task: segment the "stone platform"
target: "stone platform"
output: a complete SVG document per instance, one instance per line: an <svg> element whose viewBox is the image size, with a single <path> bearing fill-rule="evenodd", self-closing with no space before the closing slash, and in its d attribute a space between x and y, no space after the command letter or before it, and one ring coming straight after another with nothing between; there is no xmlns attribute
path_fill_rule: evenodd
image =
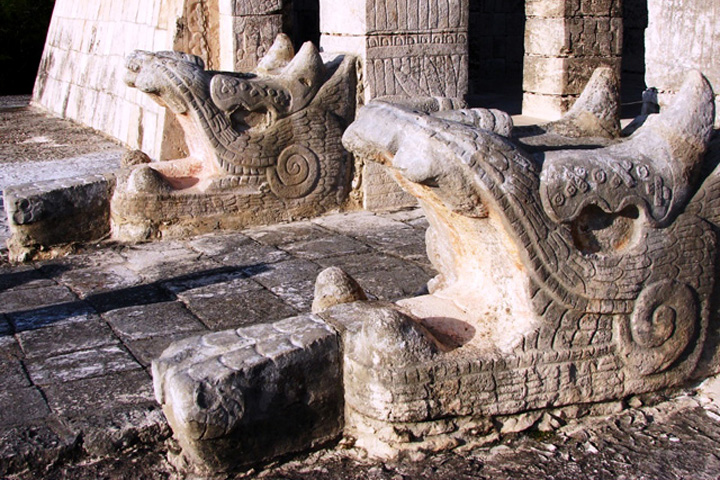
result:
<svg viewBox="0 0 720 480"><path fill-rule="evenodd" d="M310 311L316 274L327 266L339 266L355 277L371 297L392 300L417 294L434 273L425 254L424 233L427 224L418 209L386 214L356 213L328 215L315 220L198 237L193 239L130 246L111 244L89 246L71 257L23 265L0 264L0 478L184 478L165 461L165 454L174 448L167 423L153 397L149 364L170 342L191 335L285 318ZM577 420L529 414L498 425L504 436L500 444L454 450L435 456L414 456L383 464L367 458L348 439L300 459L249 472L245 478L346 479L482 479L553 478L557 479L650 478L716 478L720 467L720 410L710 397L687 390L600 405L578 407ZM20 117L29 113L22 107L3 114ZM10 178L9 170L0 170L0 182ZM93 154L91 146L80 155Z"/></svg>
<svg viewBox="0 0 720 480"><path fill-rule="evenodd" d="M0 251L6 251L5 243L10 234L4 212L2 193L7 186L49 180L62 179L81 175L101 173L118 169L125 149L107 138L69 121L59 119L46 114L39 108L29 106L30 95L0 97L0 210L4 213L0 217Z"/></svg>

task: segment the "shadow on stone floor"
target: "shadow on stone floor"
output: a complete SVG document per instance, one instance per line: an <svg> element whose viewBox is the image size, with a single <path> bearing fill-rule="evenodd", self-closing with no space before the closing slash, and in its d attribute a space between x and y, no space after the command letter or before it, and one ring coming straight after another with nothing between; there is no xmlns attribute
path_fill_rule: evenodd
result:
<svg viewBox="0 0 720 480"><path fill-rule="evenodd" d="M178 300L177 295L200 286L208 286L227 281L227 275L237 274L237 278L248 279L269 270L267 264L254 264L236 267L222 267L195 272L144 284L91 294L80 300L59 303L32 309L4 311L12 326L12 331L4 332L0 331L0 335L9 335L65 322L82 315L101 314L122 308L146 306L153 304ZM0 275L0 291L6 291L10 288L17 288L40 278L35 270ZM67 265L46 265L43 270L48 273L50 278L70 269ZM171 290L167 285L172 285Z"/></svg>

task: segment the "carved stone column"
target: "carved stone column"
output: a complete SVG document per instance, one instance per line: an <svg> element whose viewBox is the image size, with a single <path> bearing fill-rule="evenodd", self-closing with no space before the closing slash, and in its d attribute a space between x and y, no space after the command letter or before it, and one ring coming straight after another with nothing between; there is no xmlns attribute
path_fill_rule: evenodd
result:
<svg viewBox="0 0 720 480"><path fill-rule="evenodd" d="M613 67L619 75L622 49L622 15L621 0L526 0L526 16L523 115L549 119L559 118L575 101L596 68L603 65Z"/></svg>
<svg viewBox="0 0 720 480"><path fill-rule="evenodd" d="M468 88L468 0L320 0L321 47L324 51L353 53L363 60L361 85L365 88L358 99L362 102L388 95L404 98L421 97L441 97L464 98ZM379 210L414 205L416 201L404 193L383 171L377 164L364 162L361 175L364 209Z"/></svg>
<svg viewBox="0 0 720 480"><path fill-rule="evenodd" d="M265 55L278 34L282 32L282 0L219 0L220 24L220 70L237 71L251 71L257 66L257 62Z"/></svg>
<svg viewBox="0 0 720 480"><path fill-rule="evenodd" d="M218 67L219 61L219 46L220 42L218 24L218 0L185 0L183 4L182 15L176 22L176 36L172 49L196 55L202 58L206 64L207 68L214 69Z"/></svg>
<svg viewBox="0 0 720 480"><path fill-rule="evenodd" d="M438 96L463 98L467 92L467 48L468 0L321 0L321 46L328 51L351 51L365 60L365 100L387 95L411 96Z"/></svg>

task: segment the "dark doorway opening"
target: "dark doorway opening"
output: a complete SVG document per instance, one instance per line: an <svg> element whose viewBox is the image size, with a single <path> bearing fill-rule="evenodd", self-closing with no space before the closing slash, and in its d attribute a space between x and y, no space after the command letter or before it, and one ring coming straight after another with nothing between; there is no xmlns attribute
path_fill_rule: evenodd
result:
<svg viewBox="0 0 720 480"><path fill-rule="evenodd" d="M525 14L525 0L470 0L469 33L469 93L468 102L473 106L493 108L499 108L513 114L521 114L522 96Z"/></svg>
<svg viewBox="0 0 720 480"><path fill-rule="evenodd" d="M42 54L49 25L54 5L54 0L0 0L0 95L7 95L28 94L32 92Z"/></svg>
<svg viewBox="0 0 720 480"><path fill-rule="evenodd" d="M623 47L622 51L621 96L623 106L622 113L623 118L631 118L639 115L642 102L642 93L646 89L645 78L645 31L648 25L648 15L647 0L623 0Z"/></svg>
<svg viewBox="0 0 720 480"><path fill-rule="evenodd" d="M319 16L319 0L291 0L285 3L285 13L284 17L286 24L283 31L288 32L296 52L307 40L312 42L319 48L320 33Z"/></svg>

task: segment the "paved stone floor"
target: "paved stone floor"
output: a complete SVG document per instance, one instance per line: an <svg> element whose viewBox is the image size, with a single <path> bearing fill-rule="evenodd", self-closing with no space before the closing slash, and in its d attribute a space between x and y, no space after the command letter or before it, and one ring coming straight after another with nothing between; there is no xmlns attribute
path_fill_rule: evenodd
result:
<svg viewBox="0 0 720 480"><path fill-rule="evenodd" d="M14 463L21 466L76 450L81 441L83 451L96 456L111 455L144 436L158 442L168 435L166 423L153 398L149 364L171 341L191 335L280 319L310 310L316 274L326 266L338 265L354 276L370 295L380 299L396 299L419 292L433 273L424 253L424 232L426 225L419 209L383 215L360 212L327 216L316 220L248 230L238 233L206 235L184 241L169 241L131 246L105 245L90 248L69 257L20 266L0 265L0 378L4 378L0 398L0 473Z"/></svg>
<svg viewBox="0 0 720 480"><path fill-rule="evenodd" d="M148 365L172 340L196 334L277 319L309 310L315 277L322 268L337 264L353 275L372 297L394 299L416 294L434 273L423 250L426 222L418 209L384 214L361 212L329 215L318 219L233 233L210 234L187 240L133 245L104 244L88 246L73 256L23 265L0 264L0 479L185 478L166 461L166 453L174 448L165 419L154 400ZM242 474L240 478L297 479L575 479L720 479L720 408L708 397L687 389L663 396L632 398L598 407L580 406L581 419L557 419L556 431L545 432L531 415L525 419L526 432L508 435L495 444L426 456L412 456L385 463L369 459L347 439L320 451ZM86 131L87 142L64 158L93 155L93 141L102 142ZM36 115L49 125L54 121L20 105L6 115ZM0 132L0 159L7 153L2 140L13 129L5 125Z"/></svg>

